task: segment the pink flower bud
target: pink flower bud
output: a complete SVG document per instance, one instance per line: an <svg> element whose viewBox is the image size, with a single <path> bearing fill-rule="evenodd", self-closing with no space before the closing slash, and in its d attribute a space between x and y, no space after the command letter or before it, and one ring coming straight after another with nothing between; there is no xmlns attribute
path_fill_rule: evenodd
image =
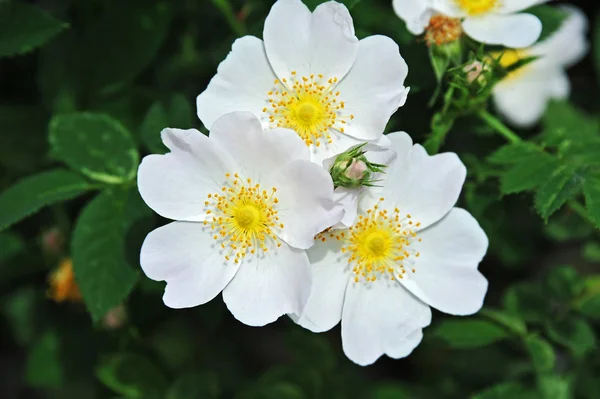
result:
<svg viewBox="0 0 600 399"><path fill-rule="evenodd" d="M347 178L351 179L356 180L360 179L364 177L365 172L367 172L368 168L365 162L361 161L362 160L353 159L351 164L346 170L344 174Z"/></svg>

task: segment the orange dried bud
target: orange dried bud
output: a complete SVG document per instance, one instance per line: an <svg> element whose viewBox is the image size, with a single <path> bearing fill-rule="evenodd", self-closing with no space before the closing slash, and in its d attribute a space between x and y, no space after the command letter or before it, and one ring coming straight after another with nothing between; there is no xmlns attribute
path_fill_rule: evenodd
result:
<svg viewBox="0 0 600 399"><path fill-rule="evenodd" d="M459 39L463 32L461 20L457 18L453 18L441 15L435 15L430 20L429 24L426 29L425 38L427 45L440 45L453 42Z"/></svg>

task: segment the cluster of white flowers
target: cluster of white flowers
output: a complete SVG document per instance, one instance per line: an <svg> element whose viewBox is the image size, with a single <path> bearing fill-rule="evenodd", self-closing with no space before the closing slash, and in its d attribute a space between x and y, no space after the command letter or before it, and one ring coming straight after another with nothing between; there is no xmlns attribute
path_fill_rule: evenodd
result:
<svg viewBox="0 0 600 399"><path fill-rule="evenodd" d="M139 166L138 187L145 202L160 215L174 221L149 233L141 249L141 268L150 279L167 282L163 299L167 307L184 308L205 304L222 292L225 304L236 319L251 326L263 326L285 315L314 333L329 330L341 321L342 346L348 358L361 365L370 364L384 354L396 359L406 356L418 345L431 318L431 307L453 315L470 315L481 309L488 282L477 269L488 247L487 237L475 219L466 210L455 208L467 171L455 153L430 156L404 132L382 135L390 116L405 103L409 89L403 84L409 70L395 42L386 36L372 36L358 41L347 7L334 1L324 2L312 12L299 0L277 0L265 22L263 40L250 36L239 38L206 89L197 99L198 118L210 130L209 137L195 130L163 129L161 138L170 151L164 155L148 155ZM415 33L421 33L436 12L461 20L464 32L485 43L528 46L538 38L541 27L538 19L528 14L512 14L538 1L440 1L395 0L394 7ZM556 78L556 85L543 90L546 99L564 92L564 72L553 64L567 65L581 55L582 47L565 54L560 48L568 39L557 33L554 39L526 50L530 54L561 53L551 60L527 67L527 73L542 70ZM363 159L351 159L341 171L347 179L360 179L372 164L384 167L369 176L378 183L336 188L330 173L338 155L359 147L364 150ZM510 92L527 74L525 69L498 87L495 100L508 115L514 106ZM565 36L583 30L580 16L573 14L576 20L565 25Z"/></svg>
<svg viewBox="0 0 600 399"><path fill-rule="evenodd" d="M501 56L501 65L508 67L521 60L531 57L538 58L508 75L504 80L495 86L493 95L495 104L499 112L512 124L523 127L529 127L539 121L550 99L566 99L570 92L570 83L565 73L565 69L579 62L589 50L586 36L588 25L585 15L579 10L571 6L562 6L563 11L569 15L557 31L543 41L537 42L542 32L542 24L538 17L523 11L533 6L548 2L550 0L393 0L393 6L397 15L406 22L408 30L416 36L425 32L429 42L440 44L458 39L463 33L481 43L504 46L508 49L495 53Z"/></svg>

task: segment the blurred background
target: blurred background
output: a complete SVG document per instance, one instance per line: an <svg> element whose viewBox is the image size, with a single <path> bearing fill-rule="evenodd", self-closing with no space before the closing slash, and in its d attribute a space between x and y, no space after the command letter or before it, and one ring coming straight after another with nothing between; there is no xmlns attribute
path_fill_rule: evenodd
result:
<svg viewBox="0 0 600 399"><path fill-rule="evenodd" d="M600 315L600 279L596 278L600 261L599 231L569 207L564 207L546 223L535 213L530 193L501 196L497 172L483 160L505 142L477 119L467 116L456 123L441 150L457 152L470 171L459 205L473 213L487 232L492 246L480 269L490 282L485 312L459 321L436 312L422 343L407 359L395 360L384 357L371 367L357 367L342 354L339 326L319 336L304 330L285 318L259 330L237 322L226 309L220 296L205 306L184 310L170 310L161 303L163 284L150 281L140 271L138 259L141 241L149 231L165 222L133 197L123 206L138 210L133 219L114 241L133 288L102 315L92 318L82 301L71 268L73 233L82 211L98 193L88 189L69 200L55 203L0 232L0 399L59 398L63 399L114 398L375 398L600 398L600 357L597 350ZM236 38L248 34L260 37L272 0L45 0L22 2L2 0L0 8L0 193L26 177L62 166L52 149L48 138L55 115L85 111L107 115L130 133L139 156L165 151L158 134L166 126L204 130L195 114L195 97L204 90ZM391 8L391 0L349 1L358 37L381 33L396 40L409 66L407 86L411 86L409 100L391 119L387 131L406 130L416 143L425 141L435 109L427 105L437 84L424 42L410 34ZM600 104L598 93L598 52L593 52L569 72L573 88L570 103L597 127ZM592 49L600 45L597 20L599 4L582 0L568 2L583 9L589 18ZM111 234L100 218L90 220L88 239L104 240ZM45 12L34 17L24 12L4 12L10 3L25 3ZM35 32L31 44L13 52L16 26L24 34ZM518 133L525 138L537 136L543 125ZM10 206L27 203L29 197L11 198ZM308 0L310 8L321 2Z"/></svg>

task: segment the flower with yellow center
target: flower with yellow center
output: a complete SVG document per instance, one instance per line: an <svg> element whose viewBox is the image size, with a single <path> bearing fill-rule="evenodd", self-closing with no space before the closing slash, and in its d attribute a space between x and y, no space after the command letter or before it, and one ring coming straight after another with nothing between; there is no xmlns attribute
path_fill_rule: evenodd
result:
<svg viewBox="0 0 600 399"><path fill-rule="evenodd" d="M286 128L294 130L303 140L310 151L312 161L319 164L324 160L364 142L385 142L383 132L390 117L405 102L408 90L403 84L409 70L393 40L381 35L368 37L359 41L355 35L351 16L344 5L334 1L322 3L312 12L299 0L277 0L265 21L263 36L264 42L255 37L245 36L235 41L231 52L221 64L207 88L197 99L197 110L200 120L209 128L223 114L234 111L249 111L259 117L265 129Z"/></svg>
<svg viewBox="0 0 600 399"><path fill-rule="evenodd" d="M365 189L360 195L357 221L348 229L330 229L319 234L315 245L308 253L312 268L313 287L307 304L302 313L291 316L297 323L315 333L329 330L341 321L343 350L349 359L360 365L371 364L384 354L396 358L407 357L422 339L422 331L431 321L430 306L452 315L465 315L475 313L481 308L487 288L487 281L476 268L487 251L488 241L486 235L473 217L465 210L453 207L459 195L466 173L465 167L455 154L448 153L429 156L420 145L413 146L410 137L404 133L391 133L389 137L397 157L386 169L387 180L379 187Z"/></svg>
<svg viewBox="0 0 600 399"><path fill-rule="evenodd" d="M511 48L522 48L530 46L540 37L542 26L541 21L534 15L521 12L534 5L543 3L549 0L393 0L394 9L397 15L406 22L408 29L414 34L419 35L440 16L462 20L462 31L471 38L485 44L501 45Z"/></svg>
<svg viewBox="0 0 600 399"><path fill-rule="evenodd" d="M308 148L298 135L287 129L264 131L259 120L252 113L236 112L224 116L214 123L209 138L195 130L165 129L162 133L163 142L171 151L164 155L150 155L144 158L138 171L138 187L145 202L160 215L175 221L151 232L143 243L140 258L142 269L149 278L167 283L163 300L166 305L173 308L193 307L208 302L222 291L225 303L234 316L245 324L256 326L267 324L284 314L300 312L307 300L312 285L306 249L312 246L317 233L340 221L343 212L333 203L333 183L325 170L311 162Z"/></svg>
<svg viewBox="0 0 600 399"><path fill-rule="evenodd" d="M510 74L494 86L493 99L497 109L510 123L520 127L531 127L541 118L550 100L562 100L568 97L570 90L570 83L565 70L580 61L588 51L589 47L587 36L588 21L585 15L578 8L562 7L569 15L557 32L545 40L529 48L521 50L506 50L499 62L506 67L513 65L521 59L532 57L538 57Z"/></svg>

